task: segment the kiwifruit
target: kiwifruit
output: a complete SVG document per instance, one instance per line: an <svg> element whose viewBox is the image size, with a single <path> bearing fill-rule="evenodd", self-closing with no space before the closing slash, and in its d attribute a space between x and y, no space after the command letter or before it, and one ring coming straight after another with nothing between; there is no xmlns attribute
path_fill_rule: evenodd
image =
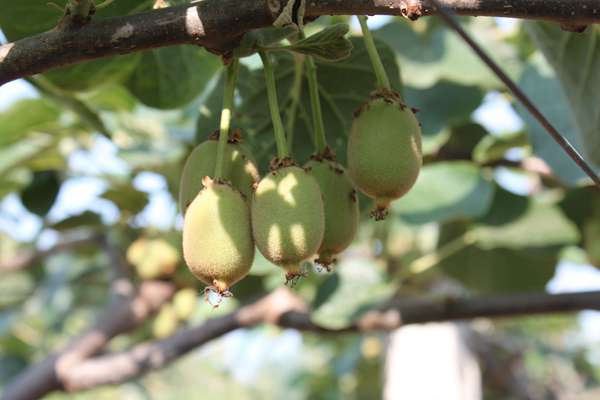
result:
<svg viewBox="0 0 600 400"><path fill-rule="evenodd" d="M328 269L331 263L335 261L334 256L347 248L353 240L357 230L359 218L358 198L353 186L343 167L337 162L320 157L313 157L305 166L306 172L318 182L323 198L325 222L324 236L318 251L319 257L316 262Z"/></svg>
<svg viewBox="0 0 600 400"><path fill-rule="evenodd" d="M241 193L236 189L227 184L216 182L206 177L203 182L204 188L197 195L188 208L184 218L183 235L183 247L184 259L193 274L213 290L222 295L229 295L229 288L249 273L254 257L254 246L251 229L249 208Z"/></svg>
<svg viewBox="0 0 600 400"><path fill-rule="evenodd" d="M179 206L183 213L198 193L203 188L202 181L204 176L213 177L215 170L218 141L218 134L212 134L209 139L195 147L186 160L181 176L179 194ZM227 180L245 196L250 199L252 195L253 186L260 178L256 164L249 151L241 142L240 135L236 133L228 142L225 150L223 179Z"/></svg>
<svg viewBox="0 0 600 400"><path fill-rule="evenodd" d="M375 199L376 207L372 214L377 220L385 218L389 203L407 193L416 182L422 163L421 138L421 129L419 123L412 110L401 102L400 97L394 92L387 91L376 94L355 113L347 148L348 173L356 187L369 197Z"/></svg>
<svg viewBox="0 0 600 400"><path fill-rule="evenodd" d="M177 291L174 296L172 301L174 310L176 314L178 319L182 321L188 320L193 314L196 308L198 300L196 290L192 288L184 288Z"/></svg>
<svg viewBox="0 0 600 400"><path fill-rule="evenodd" d="M126 256L127 261L134 266L138 275L143 279L154 279L169 276L174 273L180 257L176 249L164 240L160 239L139 238L130 245L127 251Z"/></svg>
<svg viewBox="0 0 600 400"><path fill-rule="evenodd" d="M292 165L279 168L272 171L261 180L257 187L251 204L252 226L253 235L258 248L265 258L277 265L281 266L286 272L286 278L290 281L301 275L300 263L316 253L322 241L324 232L324 209L321 192L315 179L301 168Z"/></svg>
<svg viewBox="0 0 600 400"><path fill-rule="evenodd" d="M172 335L176 330L178 326L179 322L177 316L173 307L170 303L165 303L160 309L158 313L152 323L152 333L155 338L162 339Z"/></svg>

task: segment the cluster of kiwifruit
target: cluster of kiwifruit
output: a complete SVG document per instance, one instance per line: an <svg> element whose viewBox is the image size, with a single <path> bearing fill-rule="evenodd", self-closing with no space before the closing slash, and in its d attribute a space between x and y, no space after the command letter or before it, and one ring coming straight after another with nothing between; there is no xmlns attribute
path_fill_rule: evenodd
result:
<svg viewBox="0 0 600 400"><path fill-rule="evenodd" d="M348 170L337 162L331 150L315 155L301 168L291 159L273 159L269 173L260 179L256 165L251 155L241 142L239 131L232 135L227 144L224 179L215 181L210 178L214 170L218 135L213 135L193 150L184 167L180 188L180 204L184 214L183 249L185 261L195 276L221 295L230 295L229 288L248 274L254 259L255 244L265 258L284 269L289 282L302 274L299 264L317 254L316 262L327 268L334 262L335 256L350 245L356 232L359 218L358 199L354 186L376 201L372 216L378 220L385 217L389 203L405 194L415 183L421 164L420 126L411 109L402 104L394 92L380 91L356 111L348 144Z"/></svg>
<svg viewBox="0 0 600 400"><path fill-rule="evenodd" d="M213 179L218 147L216 134L194 149L185 165L181 182L180 205L184 215L183 252L186 263L194 275L208 286L207 290L226 296L230 295L229 288L248 274L252 265L256 246L265 258L284 269L287 282L293 282L302 275L301 264L316 255L316 262L328 269L337 255L348 247L356 234L359 220L358 198L354 187L375 201L375 208L370 215L377 220L385 219L390 202L405 195L415 183L422 163L420 126L411 108L402 103L400 95L386 85L377 89L368 101L355 112L347 149L348 170L338 163L332 151L327 147L316 154L302 167L288 156L275 94L272 70L267 57L261 54L265 68L269 101L280 156L271 162L269 171L261 180L250 152L243 146L239 132L229 135L220 179Z"/></svg>

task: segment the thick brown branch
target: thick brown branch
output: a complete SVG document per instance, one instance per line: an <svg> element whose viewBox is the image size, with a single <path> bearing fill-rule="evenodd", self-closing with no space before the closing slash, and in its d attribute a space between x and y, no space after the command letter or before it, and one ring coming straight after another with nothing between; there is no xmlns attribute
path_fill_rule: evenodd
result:
<svg viewBox="0 0 600 400"><path fill-rule="evenodd" d="M139 376L150 370L160 368L197 347L236 329L254 326L264 322L310 332L332 334L392 330L402 325L437 321L564 312L592 309L600 309L600 291L563 294L532 294L493 296L475 298L397 299L376 310L368 312L353 324L342 329L329 329L314 323L305 305L288 289L283 288L228 315L212 319L198 326L186 329L165 340L140 344L127 351L82 359L59 375L59 381L53 380L54 386L44 386L45 392L31 392L31 381L41 376L36 370L49 367L42 364L32 368L27 380L22 378L7 388L5 399L29 399L48 391L66 388L74 391L87 389L106 384L116 384Z"/></svg>
<svg viewBox="0 0 600 400"><path fill-rule="evenodd" d="M135 52L146 49L173 45L190 44L202 46L219 53L227 53L242 35L249 30L271 25L286 0L205 0L197 3L155 10L134 15L94 21L78 28L54 30L0 46L0 85L15 79L43 72L53 68L99 58ZM549 20L584 25L600 22L600 7L597 0L442 0L441 4L461 15L482 16L499 16ZM429 0L315 0L307 2L307 16L369 14L404 15L412 19L435 12Z"/></svg>
<svg viewBox="0 0 600 400"><path fill-rule="evenodd" d="M136 293L130 282L124 278L118 278L113 281L111 290L112 296L110 303L95 325L91 329L74 340L61 352L50 356L40 363L26 370L6 388L3 394L3 399L36 399L54 390L69 390L69 380L65 378L85 360L102 351L108 342L117 335L132 330L153 314L167 301L171 298L175 290L174 284L168 282L154 281L144 281Z"/></svg>

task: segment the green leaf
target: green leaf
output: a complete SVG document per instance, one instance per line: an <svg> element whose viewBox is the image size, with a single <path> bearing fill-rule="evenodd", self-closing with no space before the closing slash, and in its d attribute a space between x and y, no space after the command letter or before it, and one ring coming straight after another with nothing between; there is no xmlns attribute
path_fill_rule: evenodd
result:
<svg viewBox="0 0 600 400"><path fill-rule="evenodd" d="M0 279L0 309L2 309L22 303L32 293L35 288L35 283L30 274L20 271L13 272L2 273L2 279Z"/></svg>
<svg viewBox="0 0 600 400"><path fill-rule="evenodd" d="M235 56L239 58L249 56L261 50L262 49L278 43L287 38L296 32L293 27L277 28L279 27L268 27L264 28L253 30L245 34L240 44L234 51Z"/></svg>
<svg viewBox="0 0 600 400"><path fill-rule="evenodd" d="M520 86L540 110L561 134L577 149L581 152L583 148L582 142L576 115L570 111L569 102L553 72L542 58L536 57L524 71L519 81ZM553 140L545 129L521 106L517 104L516 109L528 127L528 132L534 153L543 159L552 169L554 174L564 183L570 185L575 185L586 177L579 167L569 158L561 147Z"/></svg>
<svg viewBox="0 0 600 400"><path fill-rule="evenodd" d="M144 52L140 62L127 83L127 88L143 103L151 107L162 109L168 109L177 108L190 102L201 94L204 87L212 78L219 67L220 63L217 58L194 46L173 46Z"/></svg>
<svg viewBox="0 0 600 400"><path fill-rule="evenodd" d="M309 37L300 40L283 48L303 54L310 55L325 61L338 61L347 58L350 54L352 50L352 43L344 37L348 32L349 28L347 24L335 24L325 28Z"/></svg>
<svg viewBox="0 0 600 400"><path fill-rule="evenodd" d="M405 81L416 87L429 87L433 85L439 80L443 79L463 85L476 85L488 88L499 87L499 81L495 76L460 38L443 24L436 23L435 17L430 20L417 23L397 19L374 32L375 36L385 40L395 51L399 63L402 67L403 77ZM492 56L497 61L514 77L520 69L520 61L516 58L515 49L499 40L498 30L493 21L475 20L470 20L462 25L478 39L479 43L494 49Z"/></svg>
<svg viewBox="0 0 600 400"><path fill-rule="evenodd" d="M53 205L57 197L61 185L61 181L57 171L50 170L48 171L42 171L33 173L33 178L29 185L21 192L21 200L23 204L29 211L42 217L46 215Z"/></svg>
<svg viewBox="0 0 600 400"><path fill-rule="evenodd" d="M407 85L404 92L407 104L418 109L417 117L422 126L423 140L423 151L426 155L436 150L443 139L441 138L444 128L470 120L470 116L482 102L484 94L482 90L475 86L465 86L443 80L426 89L417 89Z"/></svg>
<svg viewBox="0 0 600 400"><path fill-rule="evenodd" d="M367 309L389 297L394 289L393 285L387 280L381 270L367 260L355 259L345 260L336 268L336 272L328 277L319 287L313 305L312 320L321 325L332 329L346 327L354 320L364 313Z"/></svg>
<svg viewBox="0 0 600 400"><path fill-rule="evenodd" d="M558 252L549 249L535 250L526 249L518 250L501 248L483 249L475 245L471 245L443 260L439 266L443 271L466 286L478 292L510 292L539 291L544 290L546 284L553 277L558 259Z"/></svg>
<svg viewBox="0 0 600 400"><path fill-rule="evenodd" d="M479 142L473 151L473 159L478 163L483 164L503 159L507 151L513 148L521 147L528 147L529 142L525 133L523 131L509 135L499 136L487 135Z"/></svg>
<svg viewBox="0 0 600 400"><path fill-rule="evenodd" d="M125 183L114 185L102 195L102 197L114 203L118 207L121 212L126 212L129 214L133 215L138 213L144 209L148 203L148 197L146 193L140 191Z"/></svg>
<svg viewBox="0 0 600 400"><path fill-rule="evenodd" d="M484 215L491 206L494 192L494 185L484 177L480 169L475 165L469 162L459 161L455 162L440 162L424 166L416 184L406 196L392 204L391 212L412 224L422 224L430 222L441 222L453 219L464 218L475 218Z"/></svg>
<svg viewBox="0 0 600 400"><path fill-rule="evenodd" d="M2 133L0 136L0 146L4 146L20 139L27 134L34 132L44 132L46 128L56 126L60 115L59 109L46 99L28 99L26 100L21 100L15 103L8 109L0 114L0 125Z"/></svg>
<svg viewBox="0 0 600 400"><path fill-rule="evenodd" d="M121 111L132 112L136 104L136 99L123 86L117 85L105 85L90 93L82 95L82 99L93 108L103 111L109 111L116 112Z"/></svg>
<svg viewBox="0 0 600 400"><path fill-rule="evenodd" d="M478 225L473 232L479 245L486 248L501 247L516 249L561 246L577 243L579 239L579 233L576 226L564 216L558 207L530 199L527 207L517 220L498 225Z"/></svg>
<svg viewBox="0 0 600 400"><path fill-rule="evenodd" d="M600 128L600 94L598 90L600 86L600 77L597 72L600 68L600 28L591 24L584 33L574 33L565 31L555 24L540 22L525 23L525 28L530 37L543 53L546 59L552 66L556 72L556 76L567 101L562 113L571 114L575 123L573 127L583 145L584 151L596 165L600 167L600 136L598 132Z"/></svg>
<svg viewBox="0 0 600 400"><path fill-rule="evenodd" d="M60 231L64 231L82 227L85 226L98 226L102 224L101 218L98 214L91 211L86 211L82 213L77 215L71 216L54 223L50 227L53 229Z"/></svg>

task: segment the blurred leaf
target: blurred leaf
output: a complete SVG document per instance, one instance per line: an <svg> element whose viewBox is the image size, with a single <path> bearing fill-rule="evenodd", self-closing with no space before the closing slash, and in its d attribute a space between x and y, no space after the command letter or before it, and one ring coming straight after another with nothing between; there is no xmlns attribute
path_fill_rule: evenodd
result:
<svg viewBox="0 0 600 400"><path fill-rule="evenodd" d="M44 99L28 99L15 102L10 108L0 113L0 146L4 146L20 139L24 136L30 133L38 133L43 132L48 127L57 126L60 110L50 102Z"/></svg>
<svg viewBox="0 0 600 400"><path fill-rule="evenodd" d="M83 213L76 215L68 217L52 224L50 228L60 231L65 231L86 226L97 226L102 225L102 221L100 215L94 212L90 211L84 211Z"/></svg>
<svg viewBox="0 0 600 400"><path fill-rule="evenodd" d="M514 222L523 216L527 211L529 207L529 199L526 197L514 194L499 186L496 186L493 200L488 212L479 220L480 223L489 226L499 226Z"/></svg>
<svg viewBox="0 0 600 400"><path fill-rule="evenodd" d="M422 126L423 140L423 152L426 154L436 150L442 140L440 136L444 128L468 121L471 115L483 101L483 91L475 86L464 86L444 80L438 82L432 87L425 89L417 89L410 86L405 87L405 98L408 105L418 109L417 117Z"/></svg>
<svg viewBox="0 0 600 400"><path fill-rule="evenodd" d="M525 69L519 81L519 85L559 132L580 152L583 148L580 138L581 134L576 115L570 109L569 102L553 72L545 62L545 61L538 57ZM529 128L528 132L533 148L533 152L544 160L551 167L553 172L562 182L573 186L586 177L579 167L569 158L561 147L554 141L543 127L521 106L517 105L516 110Z"/></svg>
<svg viewBox="0 0 600 400"><path fill-rule="evenodd" d="M84 100L92 107L99 110L116 112L121 111L133 111L136 104L136 99L123 86L117 85L105 85L90 93L84 95Z"/></svg>
<svg viewBox="0 0 600 400"><path fill-rule="evenodd" d="M528 140L526 135L523 131L509 135L503 136L497 136L489 135L483 138L477 145L473 151L473 160L482 164L503 159L507 151L516 147L523 147L528 146Z"/></svg>
<svg viewBox="0 0 600 400"><path fill-rule="evenodd" d="M596 105L600 104L600 94L597 89L600 85L600 76L594 72L600 70L600 28L592 24L582 33L567 32L555 24L544 22L529 22L525 24L525 29L533 41L537 45L556 72L559 84L567 100L567 104L562 113L571 114L575 123L574 130L583 145L584 151L596 165L600 167L600 138L598 134L600 127L600 108Z"/></svg>
<svg viewBox="0 0 600 400"><path fill-rule="evenodd" d="M546 283L554 276L554 272L558 259L558 252L551 249L526 249L516 250L501 248L483 249L475 245L471 245L445 259L440 262L440 268L446 273L468 287L478 292L506 292L539 291L544 290Z"/></svg>
<svg viewBox="0 0 600 400"><path fill-rule="evenodd" d="M443 79L463 85L476 85L488 88L499 86L499 81L495 76L460 38L443 24L436 23L436 18L411 22L397 19L374 32L376 36L386 41L395 51L402 69L403 77L405 81L416 87L430 87L438 81ZM487 47L495 49L491 56L497 61L513 76L518 72L520 65L512 47L498 40L497 28L492 21L476 20L472 19L462 25Z"/></svg>
<svg viewBox="0 0 600 400"><path fill-rule="evenodd" d="M173 46L143 52L140 62L127 83L128 89L143 103L151 107L163 109L177 108L188 103L201 94L203 89L213 76L220 65L219 59L194 46Z"/></svg>
<svg viewBox="0 0 600 400"><path fill-rule="evenodd" d="M576 243L579 239L579 233L575 225L563 216L559 208L553 205L540 203L529 199L529 203L523 214L516 220L499 225L479 225L473 232L480 246L488 248L497 247L503 247L516 249L542 247L559 246Z"/></svg>
<svg viewBox="0 0 600 400"><path fill-rule="evenodd" d="M352 50L352 43L344 37L348 33L349 27L347 24L335 24L329 26L318 32L308 37L297 41L290 45L285 47L286 49L315 57L324 61L338 61L347 58L350 54Z"/></svg>
<svg viewBox="0 0 600 400"><path fill-rule="evenodd" d="M58 172L53 170L34 172L32 181L30 183L21 193L21 200L23 204L29 211L42 217L46 215L53 205L57 197L60 188L61 182Z"/></svg>
<svg viewBox="0 0 600 400"><path fill-rule="evenodd" d="M435 221L439 222L459 218L476 218L486 213L491 205L494 192L494 186L489 180L484 178L479 168L470 162L456 161L458 162L441 162L424 166L415 186L407 195L392 205L392 213L399 216L404 220L412 224L422 224Z"/></svg>
<svg viewBox="0 0 600 400"><path fill-rule="evenodd" d="M488 131L478 123L470 122L459 124L451 127L449 136L446 142L439 150L436 154L436 159L470 159L474 148L489 135Z"/></svg>
<svg viewBox="0 0 600 400"><path fill-rule="evenodd" d="M2 274L2 279L0 279L0 309L6 308L23 302L32 292L35 288L35 284L32 278L28 273L21 271L17 271L13 272L6 272Z"/></svg>
<svg viewBox="0 0 600 400"><path fill-rule="evenodd" d="M365 312L367 308L380 302L391 295L394 289L393 285L388 282L381 270L368 261L355 258L356 259L342 261L334 274L328 277L324 283L320 285L315 299L314 310L312 317L312 321L329 328L340 328L348 326L351 322Z"/></svg>
<svg viewBox="0 0 600 400"><path fill-rule="evenodd" d="M126 211L131 214L136 214L143 210L148 203L148 198L146 193L140 191L125 183L112 185L110 189L105 192L102 197L114 203L118 207L121 212Z"/></svg>

